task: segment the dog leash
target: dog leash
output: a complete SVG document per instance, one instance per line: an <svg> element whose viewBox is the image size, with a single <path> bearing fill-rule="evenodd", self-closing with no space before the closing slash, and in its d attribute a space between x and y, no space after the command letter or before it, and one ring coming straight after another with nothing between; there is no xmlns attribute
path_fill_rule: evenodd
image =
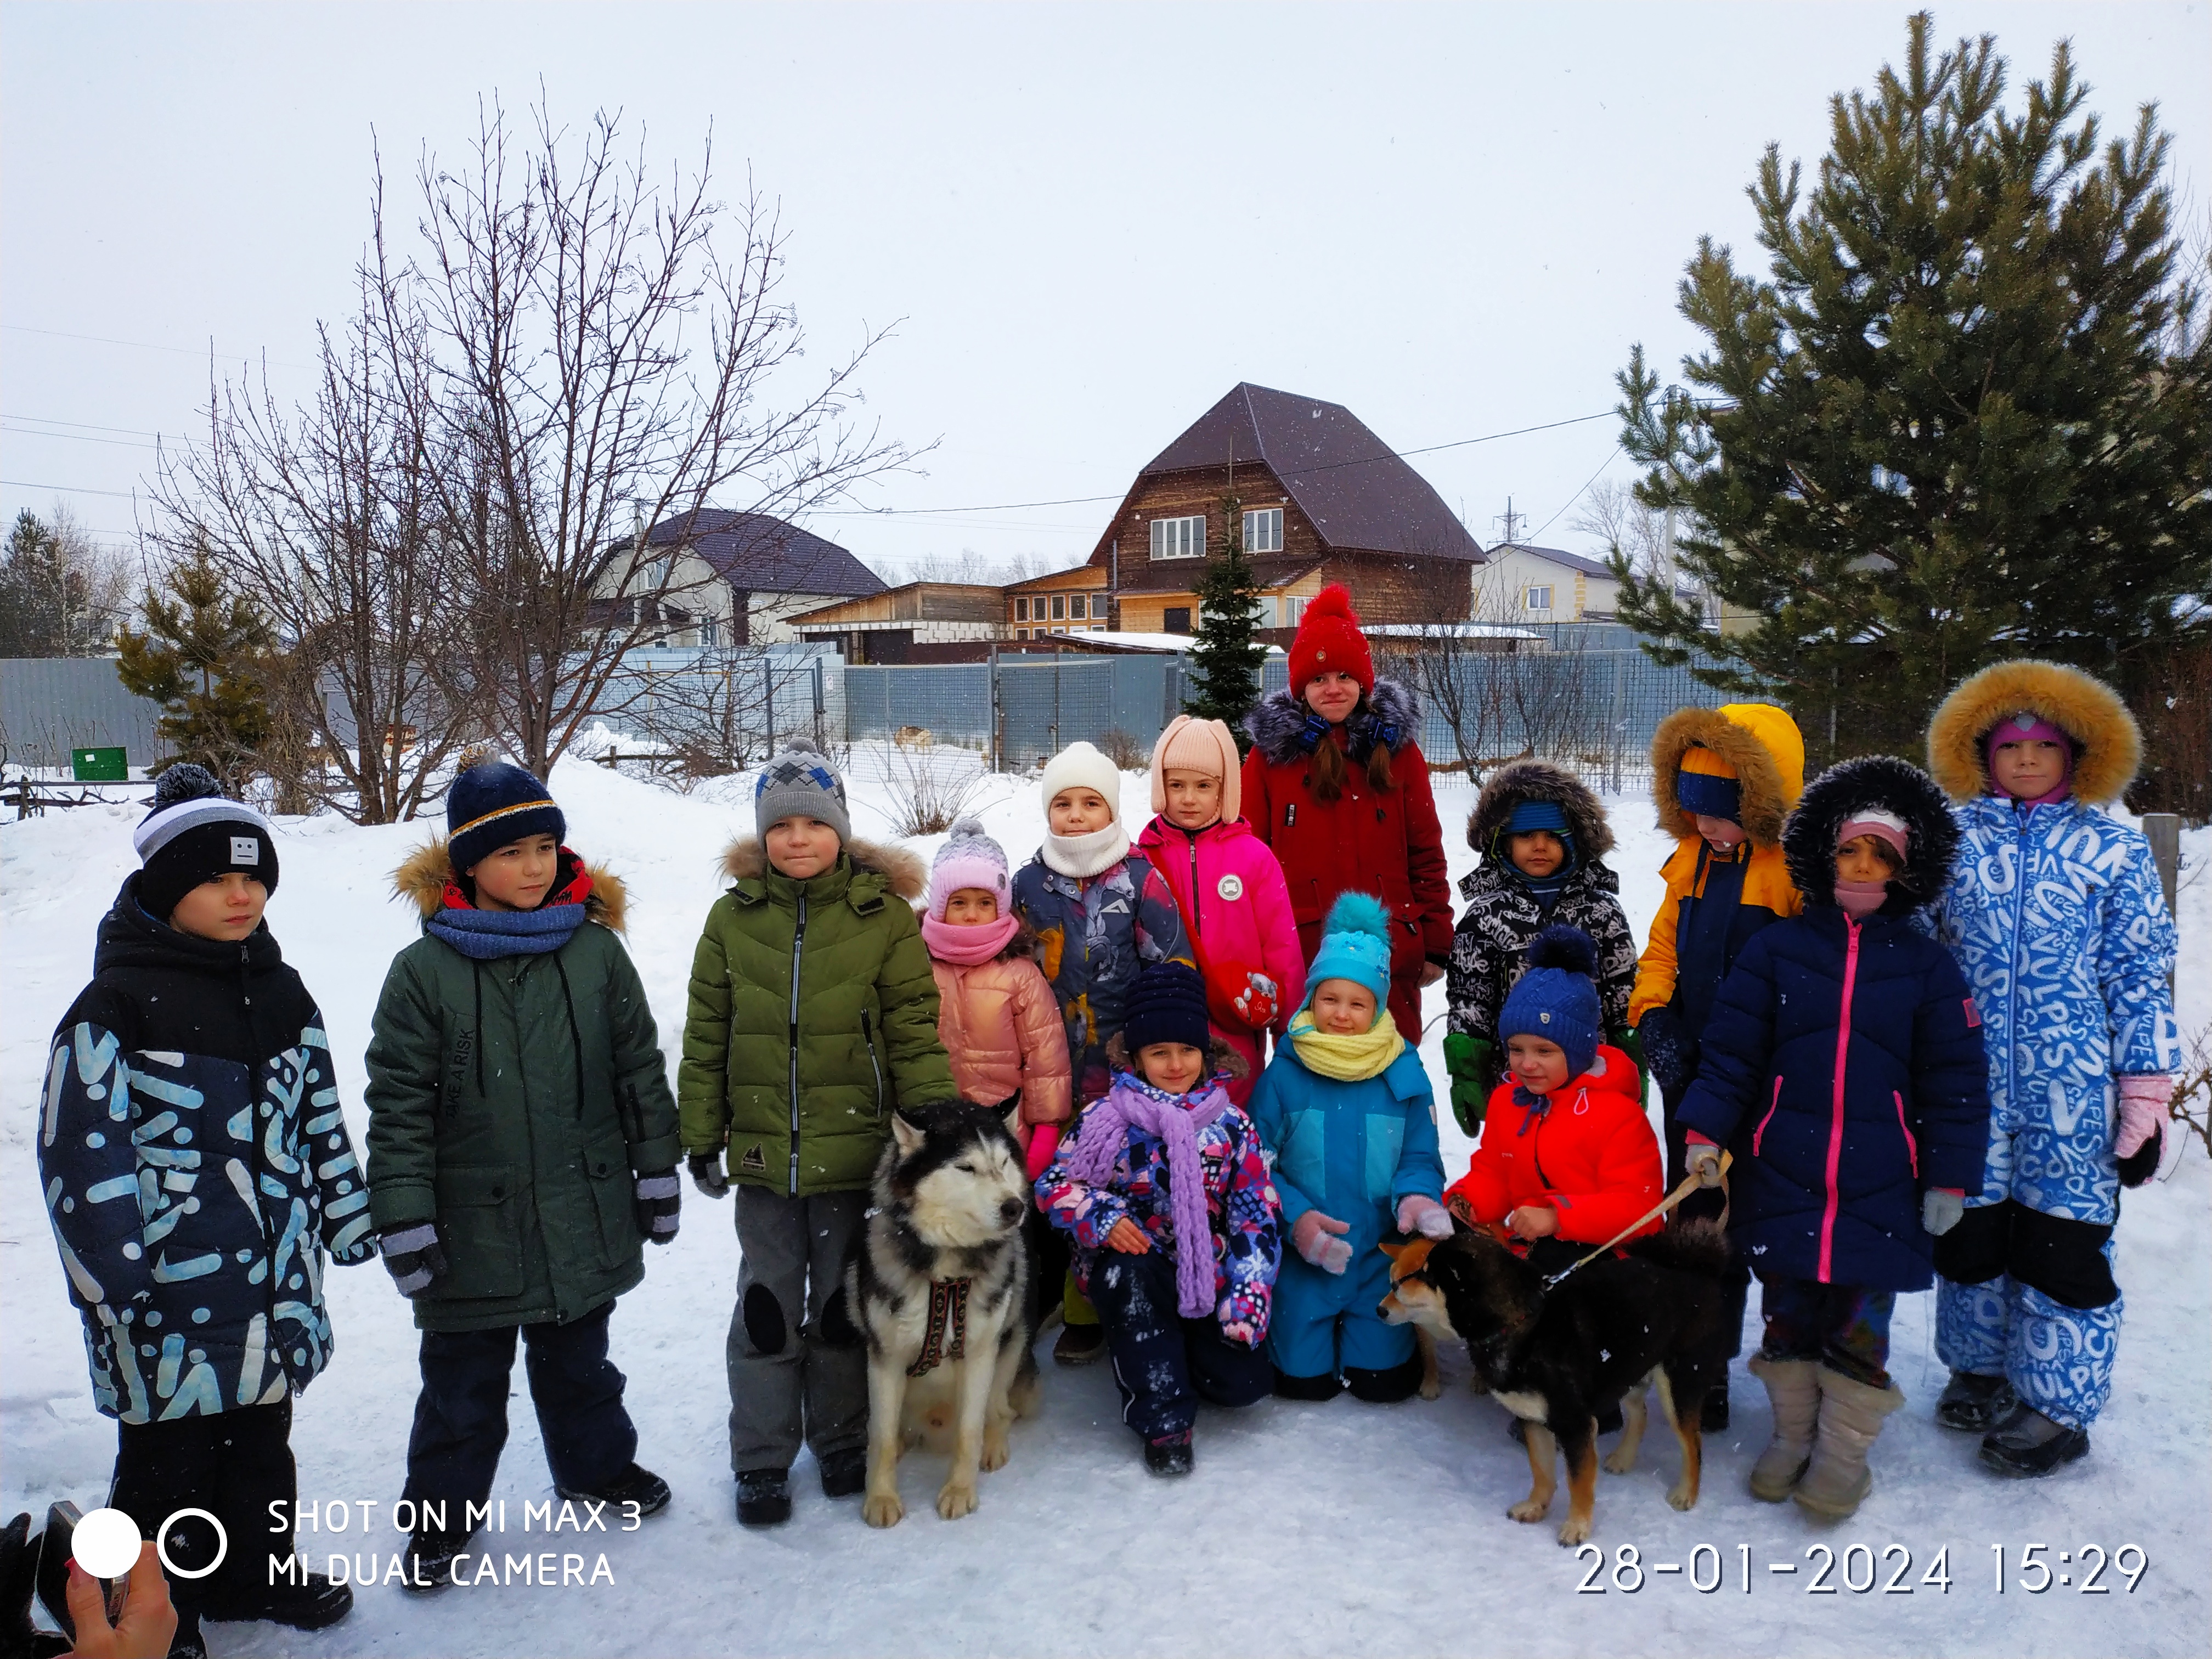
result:
<svg viewBox="0 0 2212 1659"><path fill-rule="evenodd" d="M1644 1227L1649 1222L1673 1209L1701 1185L1698 1176L1688 1175L1669 1194L1610 1240L1542 1281L1541 1290L1547 1293L1583 1265L1607 1253ZM1732 1164L1732 1154L1724 1149L1720 1155L1719 1169L1723 1177L1723 1205L1726 1201L1725 1176Z"/></svg>

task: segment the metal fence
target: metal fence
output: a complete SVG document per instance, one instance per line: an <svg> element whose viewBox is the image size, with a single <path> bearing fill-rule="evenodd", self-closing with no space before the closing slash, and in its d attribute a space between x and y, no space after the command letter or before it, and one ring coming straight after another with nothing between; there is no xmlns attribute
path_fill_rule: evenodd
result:
<svg viewBox="0 0 2212 1659"><path fill-rule="evenodd" d="M156 730L161 708L129 691L119 681L114 658L9 659L0 661L0 758L10 765L34 769L68 769L75 747L123 746L131 767L142 769L167 757L171 750Z"/></svg>
<svg viewBox="0 0 2212 1659"><path fill-rule="evenodd" d="M836 740L848 728L844 668L833 647L819 643L787 643L750 647L644 648L629 653L596 703L592 714L611 730L630 737L721 754L739 768L770 750L778 740L801 734L825 745Z"/></svg>
<svg viewBox="0 0 2212 1659"><path fill-rule="evenodd" d="M847 666L842 673L848 739L889 738L907 726L926 729L936 742L972 745L994 756L1005 769L1023 769L1078 739L1142 755L1181 705L1186 666L1180 655L1021 655L990 664L903 666Z"/></svg>

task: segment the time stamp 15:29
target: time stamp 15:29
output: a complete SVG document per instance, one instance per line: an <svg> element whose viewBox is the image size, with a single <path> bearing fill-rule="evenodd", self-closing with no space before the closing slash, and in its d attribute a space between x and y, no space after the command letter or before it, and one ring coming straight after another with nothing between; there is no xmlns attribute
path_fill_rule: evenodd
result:
<svg viewBox="0 0 2212 1659"><path fill-rule="evenodd" d="M1922 1567L1907 1545L1812 1545L1799 1559L1754 1559L1753 1546L1740 1543L1729 1551L1711 1544L1698 1545L1684 1560L1647 1559L1637 1545L1623 1544L1608 1554L1596 1544L1583 1543L1575 1553L1583 1574L1575 1591L1582 1595L1633 1594L1672 1580L1686 1583L1699 1594L1712 1595L1728 1588L1747 1595L1760 1582L1813 1595L1949 1595L1954 1582L1950 1547L1943 1547ZM2038 1595L2056 1590L2087 1595L2133 1594L2148 1571L2148 1556L2140 1546L2128 1543L2109 1552L2096 1544L2063 1550L2043 1542L2012 1546L1993 1543L1988 1568L1957 1577L1960 1589L1978 1588L1988 1593Z"/></svg>

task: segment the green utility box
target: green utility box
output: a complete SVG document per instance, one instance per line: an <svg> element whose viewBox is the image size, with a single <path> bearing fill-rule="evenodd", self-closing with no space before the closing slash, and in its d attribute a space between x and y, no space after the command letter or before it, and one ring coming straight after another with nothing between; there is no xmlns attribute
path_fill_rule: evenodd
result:
<svg viewBox="0 0 2212 1659"><path fill-rule="evenodd" d="M127 750L122 746L78 748L72 750L72 775L74 781L82 782L128 781Z"/></svg>

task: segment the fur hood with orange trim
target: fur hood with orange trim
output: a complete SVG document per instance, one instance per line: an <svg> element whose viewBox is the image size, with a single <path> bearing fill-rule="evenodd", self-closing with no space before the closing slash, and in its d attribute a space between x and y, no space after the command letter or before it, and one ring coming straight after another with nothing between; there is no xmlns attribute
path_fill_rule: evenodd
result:
<svg viewBox="0 0 2212 1659"><path fill-rule="evenodd" d="M439 836L411 853L392 875L394 895L413 903L422 921L427 922L443 908L443 891L453 875L447 837ZM585 865L592 889L585 902L586 918L622 934L626 926L627 893L624 883L603 865Z"/></svg>
<svg viewBox="0 0 2212 1659"><path fill-rule="evenodd" d="M1653 795L1660 828L1680 841L1695 838L1698 833L1692 816L1680 805L1675 778L1684 757L1693 747L1703 747L1729 763L1735 770L1741 793L1741 823L1755 847L1778 847L1785 817L1802 791L1804 767L1803 741L1794 722L1784 710L1769 704L1740 703L1716 708L1680 708L1661 722L1652 738Z"/></svg>
<svg viewBox="0 0 2212 1659"><path fill-rule="evenodd" d="M2088 805L2105 806L2118 799L2132 781L2140 761L2142 742L2137 725L2117 692L2081 669L2043 659L2020 659L1994 665L1967 678L1944 700L1931 722L1928 739L1929 769L1953 800L1964 802L1990 792L1983 741L2000 720L2018 713L2029 712L2063 731L2075 745L2071 785L2074 794Z"/></svg>
<svg viewBox="0 0 2212 1659"><path fill-rule="evenodd" d="M920 857L902 847L879 844L852 837L842 844L855 872L879 876L889 890L912 905L921 898L927 890L927 868ZM722 858L722 872L735 883L762 878L769 868L763 844L759 838L748 836L732 841Z"/></svg>

